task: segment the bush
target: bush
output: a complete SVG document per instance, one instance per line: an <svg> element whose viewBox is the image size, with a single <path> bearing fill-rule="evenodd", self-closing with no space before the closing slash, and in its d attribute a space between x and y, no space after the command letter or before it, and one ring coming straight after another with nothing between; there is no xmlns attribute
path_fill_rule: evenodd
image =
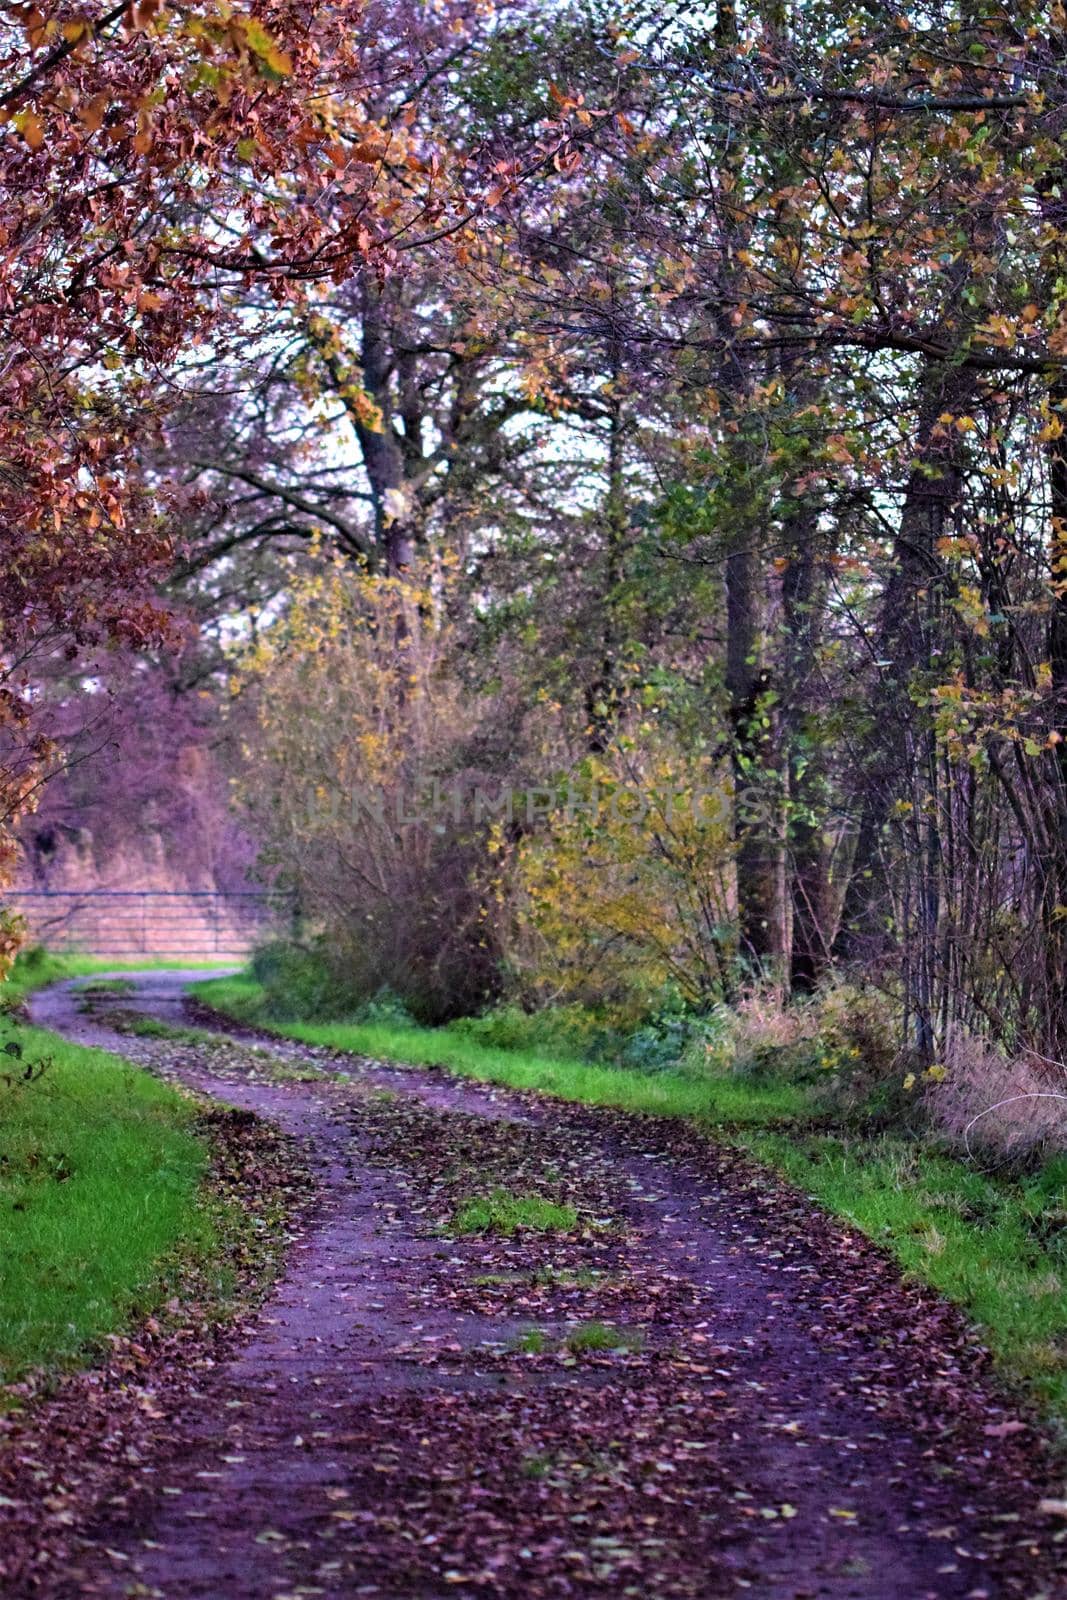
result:
<svg viewBox="0 0 1067 1600"><path fill-rule="evenodd" d="M344 1016L359 1003L359 997L343 993L319 943L306 946L290 942L276 941L257 949L251 961L252 975L265 989L265 1014L279 1020Z"/></svg>
<svg viewBox="0 0 1067 1600"><path fill-rule="evenodd" d="M345 974L337 971L329 943L323 939L306 945L278 940L259 948L252 957L251 976L265 989L263 1015L279 1021L300 1020L343 1020L396 1028L415 1026L415 1020L401 997L387 986L380 987L369 996L359 987L343 981Z"/></svg>
<svg viewBox="0 0 1067 1600"><path fill-rule="evenodd" d="M19 1015L24 1005L27 993L52 977L63 975L59 959L50 955L43 945L35 944L20 949L9 973L0 986L0 1014Z"/></svg>
<svg viewBox="0 0 1067 1600"><path fill-rule="evenodd" d="M630 1008L591 1008L575 1002L531 1011L510 1004L452 1024L452 1030L490 1047L581 1059L642 1072L685 1071L698 1076L736 1074L748 1077L793 1078L798 1080L815 1075L811 1067L813 1014L804 1008L784 1008L780 1001L763 992L750 994L739 1006L692 1007L676 988L668 986L635 1022Z"/></svg>
<svg viewBox="0 0 1067 1600"><path fill-rule="evenodd" d="M276 883L295 891L311 940L311 962L285 956L288 974L298 989L307 984L312 1014L327 1017L350 1012L388 987L420 1022L436 1024L479 1010L499 994L503 953L496 924L497 900L487 818L476 819L455 798L480 777L465 764L465 742L485 709L450 670L451 635L438 605L420 585L355 572L349 565L324 558L295 586L283 615L257 638L237 664L242 749L234 789ZM403 637L404 671L398 671L398 642Z"/></svg>
<svg viewBox="0 0 1067 1600"><path fill-rule="evenodd" d="M620 1065L633 1070L650 1072L676 1069L683 1058L701 1044L699 1024L694 1025L694 1020L681 1015L657 1017L634 1032L626 1041L619 1055Z"/></svg>
<svg viewBox="0 0 1067 1600"><path fill-rule="evenodd" d="M509 852L501 838L501 856L508 855L515 898L515 923L508 951L510 966L532 1000L563 997L592 1008L611 1007L638 1020L668 984L676 984L695 1008L728 994L739 966L729 888L734 852L729 802L713 757L688 751L666 731L653 736L646 726L640 743L623 733L609 752L587 756L561 778L558 807L535 829L528 829Z"/></svg>
<svg viewBox="0 0 1067 1600"><path fill-rule="evenodd" d="M479 1016L462 1018L452 1024L452 1030L488 1047L601 1062L616 1056L625 1047L626 1035L605 1015L578 1004L550 1007L531 1012L510 1004L496 1007Z"/></svg>
<svg viewBox="0 0 1067 1600"><path fill-rule="evenodd" d="M769 987L750 988L733 1007L718 1006L704 1019L701 1031L683 1059L697 1067L702 1046L703 1070L730 1074L757 1083L788 1083L812 1089L816 1106L828 1117L877 1125L906 1124L915 1120L915 1098L905 1089L905 1070L895 1042L892 1008L884 996L878 992L834 983L813 999L785 1004L779 991Z"/></svg>
<svg viewBox="0 0 1067 1600"><path fill-rule="evenodd" d="M383 988L370 1000L359 1006L350 1020L366 1025L385 1027L392 1029L409 1029L417 1026L416 1020L398 996L388 988Z"/></svg>
<svg viewBox="0 0 1067 1600"><path fill-rule="evenodd" d="M811 1077L816 1089L816 1103L829 1115L875 1127L907 1126L918 1121L916 1100L907 1088L907 1064L898 1045L898 1033L891 1002L879 990L834 982L818 996L813 1007L814 1051Z"/></svg>
<svg viewBox="0 0 1067 1600"><path fill-rule="evenodd" d="M573 1003L528 1012L515 1005L500 1006L478 1017L460 1019L451 1028L485 1046L620 1066L637 1071L690 1070L703 1073L718 1059L729 1030L730 1013L723 1006L704 1011L690 1008L676 990L666 989L656 1006L635 1024L626 1011L614 1012L609 1008L596 1009Z"/></svg>
<svg viewBox="0 0 1067 1600"><path fill-rule="evenodd" d="M620 1064L633 1070L652 1071L681 1069L701 1073L720 1069L729 1036L729 1012L723 1007L696 1010L686 1007L678 995L669 993L643 1025L631 1033L619 1056Z"/></svg>

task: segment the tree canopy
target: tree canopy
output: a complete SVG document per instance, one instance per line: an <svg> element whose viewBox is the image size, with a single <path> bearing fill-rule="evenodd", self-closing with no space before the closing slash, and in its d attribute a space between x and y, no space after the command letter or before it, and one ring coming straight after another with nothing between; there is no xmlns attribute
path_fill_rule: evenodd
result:
<svg viewBox="0 0 1067 1600"><path fill-rule="evenodd" d="M1067 24L1062 8L723 5L620 8L582 0L554 8L479 5L27 7L4 25L3 307L9 336L0 399L7 814L27 805L50 755L33 712L35 672L63 687L79 668L31 661L113 643L150 652L157 673L193 620L199 691L235 671L240 693L220 697L241 770L268 857L322 925L343 928L449 915L485 999L505 988L638 1007L666 984L698 1006L767 981L799 996L856 967L892 992L907 1046L929 1065L957 1027L1058 1060L1067 1030L1067 508L1063 158ZM354 821L305 823L323 793L382 782L389 786L488 784L524 798L511 815L416 819L385 845ZM431 975L433 940L414 940L410 989L443 1015L475 1002ZM637 794L641 816L606 828L565 798ZM683 827L666 794L704 797Z"/></svg>

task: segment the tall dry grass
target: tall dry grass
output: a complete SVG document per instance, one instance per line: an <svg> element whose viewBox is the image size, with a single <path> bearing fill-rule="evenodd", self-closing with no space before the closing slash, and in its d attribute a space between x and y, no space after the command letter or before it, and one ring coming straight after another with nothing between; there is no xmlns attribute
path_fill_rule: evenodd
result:
<svg viewBox="0 0 1067 1600"><path fill-rule="evenodd" d="M1067 1150L1067 1067L1027 1052L1010 1058L983 1041L959 1029L951 1035L942 1056L945 1077L939 1082L930 1082L924 1094L925 1108L933 1126L969 1152L1012 1162L1029 1162Z"/></svg>

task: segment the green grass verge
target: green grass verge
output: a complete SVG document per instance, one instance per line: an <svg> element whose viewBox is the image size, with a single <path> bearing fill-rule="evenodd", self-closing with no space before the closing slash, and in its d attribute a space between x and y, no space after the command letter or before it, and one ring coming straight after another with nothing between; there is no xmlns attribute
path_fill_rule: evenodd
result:
<svg viewBox="0 0 1067 1600"><path fill-rule="evenodd" d="M175 1090L117 1057L66 1043L52 1034L6 1022L0 1028L0 1043L21 1047L22 1056L0 1055L11 1082L0 1081L0 1379L8 1382L34 1367L67 1365L156 1302L163 1292L167 1257L178 1248L209 1248L211 1225L197 1209L197 1192L209 1158L206 1146L193 1132L194 1109ZM44 1065L43 1075L25 1082L23 1072Z"/></svg>
<svg viewBox="0 0 1067 1600"><path fill-rule="evenodd" d="M488 1047L443 1030L348 1024L283 1024L266 1019L261 986L244 977L198 983L196 992L208 1003L239 1020L265 1026L282 1035L352 1053L420 1065L441 1066L460 1075L585 1103L663 1116L691 1118L773 1166L827 1208L851 1222L892 1253L903 1267L937 1288L974 1318L1007 1377L1021 1381L1050 1414L1067 1424L1067 1160L1058 1157L1030 1179L984 1173L919 1138L817 1132L806 1093L794 1083L753 1084L742 1078L696 1078L682 1073L645 1073Z"/></svg>
<svg viewBox="0 0 1067 1600"><path fill-rule="evenodd" d="M1005 1372L1023 1381L1051 1412L1067 1423L1067 1157L1055 1160L1027 1180L990 1176L919 1141L884 1135L868 1139L762 1133L741 1135L745 1148L777 1167L800 1188L890 1250L905 1269L930 1284L963 1308L982 1327L984 1339Z"/></svg>
<svg viewBox="0 0 1067 1600"><path fill-rule="evenodd" d="M443 1067L459 1075L593 1105L609 1105L628 1111L675 1117L709 1118L720 1124L765 1126L804 1115L807 1101L803 1090L792 1084L753 1085L738 1079L699 1077L679 1072L644 1073L483 1045L450 1030L349 1023L282 1023L263 1019L261 986L246 978L223 978L195 984L197 997L233 1018L269 1028L282 1036L351 1053L412 1064Z"/></svg>

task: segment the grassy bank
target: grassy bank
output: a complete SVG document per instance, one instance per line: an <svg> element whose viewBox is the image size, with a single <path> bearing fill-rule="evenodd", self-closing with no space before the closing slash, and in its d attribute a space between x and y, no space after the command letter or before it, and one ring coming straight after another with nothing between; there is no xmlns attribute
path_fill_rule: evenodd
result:
<svg viewBox="0 0 1067 1600"><path fill-rule="evenodd" d="M798 1083L667 1071L645 1072L488 1046L456 1032L377 1024L281 1022L266 1016L263 989L251 979L231 977L196 985L203 1000L239 1020L270 1027L286 1036L356 1054L445 1068L460 1075L580 1102L669 1117L685 1117L746 1148L892 1252L904 1268L931 1283L975 1318L1007 1377L1021 1381L1050 1414L1067 1424L1067 1160L1057 1157L1029 1176L984 1173L922 1137L851 1130L824 1132L825 1117Z"/></svg>
<svg viewBox="0 0 1067 1600"><path fill-rule="evenodd" d="M0 1078L0 1211L3 1215L3 1247L0 1251L0 1380L8 1381L30 1368L65 1364L157 1302L162 1291L168 1256L178 1247L207 1247L210 1229L197 1210L197 1191L207 1163L207 1148L193 1133L193 1106L159 1080L112 1055L71 1045L39 1030L7 1023L0 1027L0 1044L22 1052L1 1057L9 1083Z"/></svg>
<svg viewBox="0 0 1067 1600"><path fill-rule="evenodd" d="M1058 1157L1027 1178L987 1174L921 1141L886 1134L870 1137L809 1134L800 1129L789 1135L767 1130L740 1136L746 1147L790 1178L797 1186L891 1251L904 1268L935 1287L973 1317L1004 1373L1022 1383L1062 1425L1067 1426L1067 1160Z"/></svg>
<svg viewBox="0 0 1067 1600"><path fill-rule="evenodd" d="M68 1365L164 1297L177 1252L206 1251L212 1244L212 1225L197 1202L208 1159L207 1145L194 1134L192 1104L152 1075L102 1051L81 1048L19 1021L16 1010L32 991L50 982L141 963L32 951L18 960L9 982L0 991L0 1384L34 1368Z"/></svg>

